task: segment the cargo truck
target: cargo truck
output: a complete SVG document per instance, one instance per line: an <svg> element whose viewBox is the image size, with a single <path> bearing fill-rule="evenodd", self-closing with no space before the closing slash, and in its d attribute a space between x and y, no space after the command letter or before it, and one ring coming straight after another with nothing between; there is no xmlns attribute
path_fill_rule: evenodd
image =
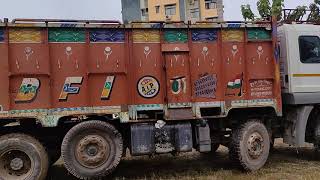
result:
<svg viewBox="0 0 320 180"><path fill-rule="evenodd" d="M320 93L320 26L308 23L279 23L275 20L256 22L199 22L195 24L178 22L135 22L125 25L112 21L86 21L35 19L17 19L10 22L6 19L0 23L0 178L8 180L27 179L45 179L49 167L61 156L66 168L71 174L80 179L95 179L110 175L117 166L127 150L134 156L189 152L194 149L202 153L216 152L220 144L228 147L231 159L245 171L254 171L260 169L266 163L274 138L284 137L284 142L297 147L302 146L306 142L320 145L320 115L319 111Z"/></svg>

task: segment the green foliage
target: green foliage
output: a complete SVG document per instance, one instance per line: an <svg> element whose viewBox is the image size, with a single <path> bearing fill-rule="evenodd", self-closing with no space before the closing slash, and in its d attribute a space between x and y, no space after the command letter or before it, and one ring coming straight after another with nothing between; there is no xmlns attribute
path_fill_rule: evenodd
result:
<svg viewBox="0 0 320 180"><path fill-rule="evenodd" d="M315 0L315 3L310 4L309 8L311 12L310 13L307 20L310 21L319 21L320 19L320 10L318 6L317 5L318 2L319 4L320 0Z"/></svg>
<svg viewBox="0 0 320 180"><path fill-rule="evenodd" d="M301 21L304 15L306 14L307 6L299 6L288 16L288 20L293 21Z"/></svg>
<svg viewBox="0 0 320 180"><path fill-rule="evenodd" d="M273 2L271 12L272 16L276 16L278 20L281 20L282 18L282 13L284 6L284 0L273 0Z"/></svg>
<svg viewBox="0 0 320 180"><path fill-rule="evenodd" d="M257 8L259 13L261 17L261 18L265 19L271 16L271 9L269 0L259 0L257 3Z"/></svg>
<svg viewBox="0 0 320 180"><path fill-rule="evenodd" d="M261 17L262 20L269 18L271 16L277 16L279 21L282 17L282 11L284 7L284 0L273 0L272 7L269 0L258 0L257 4L257 8ZM253 20L255 19L255 15L253 13L249 4L245 5L242 5L241 8L242 14L244 19L247 20ZM320 0L316 0L319 1L320 3ZM260 19L259 17L258 19Z"/></svg>
<svg viewBox="0 0 320 180"><path fill-rule="evenodd" d="M247 21L248 20L254 21L255 18L254 13L253 13L249 4L245 5L243 5L241 6L241 10L243 18Z"/></svg>
<svg viewBox="0 0 320 180"><path fill-rule="evenodd" d="M320 0L314 0L314 3L310 4L309 8L311 12L310 13L307 20L310 21L320 21L320 10L319 6L320 4Z"/></svg>

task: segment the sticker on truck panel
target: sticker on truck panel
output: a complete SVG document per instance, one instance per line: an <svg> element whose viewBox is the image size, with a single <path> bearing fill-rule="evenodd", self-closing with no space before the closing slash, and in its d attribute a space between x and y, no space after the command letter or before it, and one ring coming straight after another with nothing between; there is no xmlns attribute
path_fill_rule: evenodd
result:
<svg viewBox="0 0 320 180"><path fill-rule="evenodd" d="M227 85L226 96L237 96L241 97L242 95L243 76L243 74L241 74L237 75L234 79L229 80Z"/></svg>
<svg viewBox="0 0 320 180"><path fill-rule="evenodd" d="M139 95L145 98L151 98L156 97L160 90L160 85L157 79L151 76L144 76L138 81L137 88Z"/></svg>
<svg viewBox="0 0 320 180"><path fill-rule="evenodd" d="M176 77L170 80L172 94L177 95L181 93L185 94L187 89L186 77L182 76L183 77Z"/></svg>
<svg viewBox="0 0 320 180"><path fill-rule="evenodd" d="M250 92L251 97L258 98L263 98L273 96L273 82L272 80L268 80L264 79L265 80L254 80L250 81Z"/></svg>
<svg viewBox="0 0 320 180"><path fill-rule="evenodd" d="M101 97L102 100L109 100L110 98L111 93L113 88L113 85L115 80L115 76L108 76L106 79L102 92Z"/></svg>
<svg viewBox="0 0 320 180"><path fill-rule="evenodd" d="M199 79L195 81L194 85L195 89L195 95L196 97L205 98L216 98L217 81L217 77L215 73L214 75L200 75L200 77Z"/></svg>
<svg viewBox="0 0 320 180"><path fill-rule="evenodd" d="M22 82L17 95L15 99L15 102L19 103L25 102L29 102L33 101L36 97L39 89L40 87L40 83L39 79L33 78L24 78L22 81Z"/></svg>
<svg viewBox="0 0 320 180"><path fill-rule="evenodd" d="M76 84L80 84L81 86L83 79L83 77L67 77L63 86L63 88L60 94L59 100L65 101L66 100L67 100L69 94L78 94L80 90L80 87L74 87L71 85Z"/></svg>

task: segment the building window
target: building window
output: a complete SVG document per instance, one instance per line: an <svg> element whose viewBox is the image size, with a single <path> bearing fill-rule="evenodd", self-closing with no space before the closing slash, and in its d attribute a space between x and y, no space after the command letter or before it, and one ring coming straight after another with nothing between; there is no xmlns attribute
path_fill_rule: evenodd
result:
<svg viewBox="0 0 320 180"><path fill-rule="evenodd" d="M165 5L165 15L167 16L176 15L176 4L173 4L169 5Z"/></svg>
<svg viewBox="0 0 320 180"><path fill-rule="evenodd" d="M189 0L189 4L191 5L195 5L199 4L198 1L199 0Z"/></svg>
<svg viewBox="0 0 320 180"><path fill-rule="evenodd" d="M145 9L141 9L142 16L148 16L148 8L143 8Z"/></svg>
<svg viewBox="0 0 320 180"><path fill-rule="evenodd" d="M200 13L199 8L194 8L196 9L190 9L190 14L191 18L195 19L199 19L200 15Z"/></svg>
<svg viewBox="0 0 320 180"><path fill-rule="evenodd" d="M219 18L215 17L209 17L205 19L207 20L206 21L214 22L215 21Z"/></svg>
<svg viewBox="0 0 320 180"><path fill-rule="evenodd" d="M300 61L303 63L320 63L320 38L317 36L300 36L299 39L300 58Z"/></svg>
<svg viewBox="0 0 320 180"><path fill-rule="evenodd" d="M155 6L156 12L157 14L160 13L160 6Z"/></svg>
<svg viewBox="0 0 320 180"><path fill-rule="evenodd" d="M208 9L217 9L217 5L216 0L205 0L205 8Z"/></svg>

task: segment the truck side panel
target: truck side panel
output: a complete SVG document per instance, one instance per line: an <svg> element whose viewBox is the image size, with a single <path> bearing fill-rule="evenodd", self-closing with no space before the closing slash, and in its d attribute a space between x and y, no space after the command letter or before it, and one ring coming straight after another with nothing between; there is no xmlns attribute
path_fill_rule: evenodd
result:
<svg viewBox="0 0 320 180"><path fill-rule="evenodd" d="M8 31L8 42L9 66L10 74L9 72L10 86L10 110L47 109L51 107L50 84L50 70L49 51L48 51L46 31L40 28L10 28Z"/></svg>
<svg viewBox="0 0 320 180"><path fill-rule="evenodd" d="M163 112L165 119L172 120L210 118L227 116L229 111L235 108L260 107L273 107L277 113L281 113L281 100L277 90L276 62L274 56L273 40L270 29L270 24L265 24L249 27L238 26L227 28L174 26L133 28L98 26L91 28L87 28L61 24L61 27L40 27L36 26L26 27L11 24L0 38L1 63L1 81L5 84L1 88L1 99L2 111L7 110L11 113L1 113L0 118L25 118L35 117L48 126L55 126L60 117L72 115L109 114L117 114L123 122L141 119L156 118L146 112L154 112L157 116Z"/></svg>
<svg viewBox="0 0 320 180"><path fill-rule="evenodd" d="M127 52L128 48L126 40L126 33L124 29L93 29L89 30L89 34L90 40L88 52L88 70L90 102L90 106L101 106L99 107L108 106L117 106L124 105L128 104L128 92L122 90L129 88L127 81L128 65ZM96 86L99 84L101 86Z"/></svg>
<svg viewBox="0 0 320 180"><path fill-rule="evenodd" d="M7 112L5 111L9 111L10 107L10 103L9 86L9 81L8 77L9 71L8 52L8 37L7 32L4 27L0 27L0 55L1 53L0 60L0 80L1 84L0 89L0 112L2 111Z"/></svg>

